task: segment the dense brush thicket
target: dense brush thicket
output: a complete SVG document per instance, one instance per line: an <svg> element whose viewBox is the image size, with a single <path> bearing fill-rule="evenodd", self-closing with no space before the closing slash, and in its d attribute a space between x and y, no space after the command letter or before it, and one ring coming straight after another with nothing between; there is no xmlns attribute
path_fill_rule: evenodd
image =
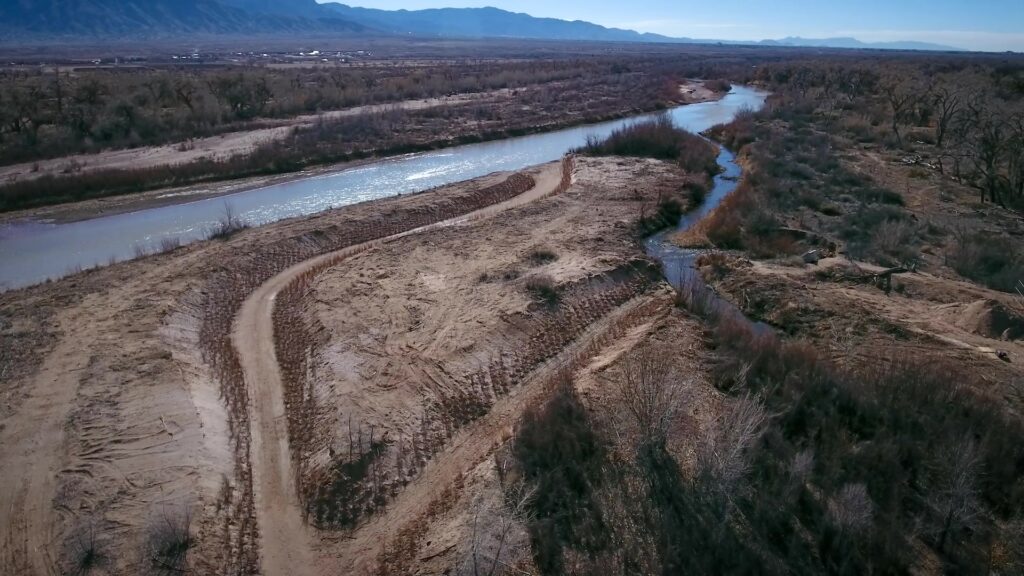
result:
<svg viewBox="0 0 1024 576"><path fill-rule="evenodd" d="M694 174L704 173L712 176L718 172L715 149L704 139L676 126L668 116L660 116L655 119L634 123L614 131L604 140L589 136L586 145L577 150L578 153L593 155L611 155L645 157L675 161L685 170Z"/></svg>
<svg viewBox="0 0 1024 576"><path fill-rule="evenodd" d="M631 460L611 454L613 431L587 414L568 382L548 402L526 414L511 449L519 476L536 490L528 522L535 564L542 574L662 573L821 574L911 573L928 549L949 573L1011 573L1024 559L1024 427L1017 418L971 388L971 378L949 366L890 357L869 370L842 371L820 358L810 345L759 332L733 315L709 316L717 359L714 381L736 407L723 429L702 431L693 439L698 455L697 471L689 476L663 442L640 442Z"/></svg>
<svg viewBox="0 0 1024 576"><path fill-rule="evenodd" d="M640 441L626 457L615 451L621 431L583 410L570 385L525 418L514 441L515 471L539 491L529 520L535 564L543 574L910 574L921 570L958 574L1016 574L1024 564L1024 421L976 375L954 365L895 353L870 363L837 367L812 344L771 333L716 305L706 291L696 288L681 296L682 305L706 321L713 354L712 382L726 398L721 417L687 436L695 459L684 466L670 445L657 441ZM822 238L841 241L853 257L894 264L915 261L925 240L940 233L905 209L903 195L882 187L841 159L843 148L861 141L907 152L915 149L942 157L947 164L927 167L979 190L979 200L1014 207L1018 140L1008 131L991 165L977 165L971 154L983 154L984 126L969 125L969 118L988 118L996 101L1005 119L1012 120L1021 100L1024 72L1003 70L980 77L955 62L923 68L937 83L911 98L910 111L893 99L909 90L900 79L880 76L896 63L875 63L876 68L854 64L826 68L815 64L766 66L754 73L776 91L767 110L740 114L735 122L712 131L725 145L746 150L750 169L744 183L711 215L703 231L716 246L745 250L758 257L791 254ZM948 263L962 274L1003 290L1012 289L1021 272L1017 241L996 233L967 231L952 239ZM588 146L592 152L673 156L658 126L647 126ZM956 79L990 87L985 99L952 115L964 133L940 135L943 95ZM596 413L623 409L593 406Z"/></svg>

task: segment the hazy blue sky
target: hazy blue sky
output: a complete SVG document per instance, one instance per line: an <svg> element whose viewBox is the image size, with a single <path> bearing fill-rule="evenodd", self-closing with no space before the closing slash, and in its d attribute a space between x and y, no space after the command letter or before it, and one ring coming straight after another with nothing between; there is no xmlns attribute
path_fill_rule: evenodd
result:
<svg viewBox="0 0 1024 576"><path fill-rule="evenodd" d="M795 36L813 37L852 36L865 41L914 40L942 43L975 50L1007 50L1024 51L1024 0L659 0L619 0L612 2L592 0L348 0L349 4L383 9L492 6L538 16L585 20L604 25L685 37L749 40Z"/></svg>

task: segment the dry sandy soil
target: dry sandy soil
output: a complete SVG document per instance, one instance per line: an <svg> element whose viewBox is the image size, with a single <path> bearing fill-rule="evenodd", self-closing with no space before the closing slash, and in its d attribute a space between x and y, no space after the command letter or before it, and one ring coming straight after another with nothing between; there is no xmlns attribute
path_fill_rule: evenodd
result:
<svg viewBox="0 0 1024 576"><path fill-rule="evenodd" d="M685 176L669 164L642 160L580 159L570 189L550 197L563 180L558 164L529 171L534 187L518 197L474 215L334 253L319 262L303 257L294 269L273 270L268 284L248 265L281 255L323 254L350 230L370 230L409 214L446 214L512 177L498 174L424 193L363 204L239 233L228 240L195 244L169 253L79 274L57 282L0 295L1 380L0 391L0 563L8 574L41 574L73 570L91 549L99 553L100 574L135 574L151 568L161 526L188 525L196 542L187 559L195 573L246 574L263 558L265 573L296 572L296 559L313 558L325 574L412 562L425 572L459 563L468 523L483 525L474 503L501 501L489 455L506 437L524 407L544 393L556 368L595 357L611 338L645 326L671 302L646 265L631 262L640 254L630 224L663 188L678 192ZM435 440L401 484L391 484L387 505L349 529L306 529L295 487L321 474L333 454L342 455L341 434L348 417L394 439L413 432L426 413ZM275 291L297 276L311 279L311 298L302 299L304 320L317 324L328 346L314 346L315 433L302 453L288 446L282 397L291 383L268 392L260 357L274 359L267 333ZM238 404L202 343L211 324L204 306L223 287L216 279L254 273L238 285L263 285L215 328L234 332L250 401ZM465 391L467 373L504 351L517 365L513 385L492 397L485 414L460 419L438 409L438 401ZM557 305L536 303L524 289L526 277L548 275L561 292ZM530 259L531 250L548 247L558 258L547 263ZM282 525L294 531L272 530L275 508L283 510ZM572 338L546 341L563 324ZM282 557L271 553L295 543L307 544ZM287 462L298 453L309 467ZM277 534L276 548L265 541ZM293 479L295 469L310 473ZM273 470L283 482L273 485Z"/></svg>
<svg viewBox="0 0 1024 576"><path fill-rule="evenodd" d="M366 204L241 233L227 241L200 243L167 254L113 266L0 296L3 377L0 392L0 461L5 462L0 491L1 565L18 567L19 573L48 574L47 567L78 548L85 534L96 533L111 573L131 573L145 553L148 528L189 508L193 512L192 526L199 533L198 565L219 566L223 556L231 553L218 534L233 513L232 494L242 489L236 483L227 414L215 379L204 366L197 344L201 310L195 303L212 274L248 256L287 240L377 219L382 212L456 202L481 186L507 176L502 174L425 193Z"/></svg>
<svg viewBox="0 0 1024 576"><path fill-rule="evenodd" d="M371 570L388 538L428 513L428 507L463 474L475 469L482 480L493 479L493 470L480 467L513 427L522 408L543 389L543 375L553 373L558 363L548 358L526 361L527 382L486 398L494 404L482 419L464 424L438 416L434 409L474 388L473 376L496 360L526 349L546 320L574 307L583 310L593 305L590 298L622 283L612 273L640 255L631 224L660 189L677 190L682 177L666 164L652 161L579 159L571 189L481 221L410 236L346 259L344 265L330 268L312 282L303 304L304 323L317 327L318 346L310 368L311 420L301 423L310 431L301 452L302 484L314 492L331 465L347 458L349 425L367 435L370 428L392 440L392 447L381 457L386 476L399 478L399 485L386 490L393 502L367 523L348 532L326 533L319 550L323 566L335 566L338 574ZM429 557L431 566L450 566L466 553L465 524L422 535L417 557ZM423 445L422 427L450 439L423 450L439 452L409 466L396 446ZM566 288L557 305L538 303L525 287L540 276ZM581 336L633 304L606 310L578 328ZM476 499L475 492L464 485L460 503ZM573 343L551 343L556 356ZM634 197L634 187L645 191Z"/></svg>

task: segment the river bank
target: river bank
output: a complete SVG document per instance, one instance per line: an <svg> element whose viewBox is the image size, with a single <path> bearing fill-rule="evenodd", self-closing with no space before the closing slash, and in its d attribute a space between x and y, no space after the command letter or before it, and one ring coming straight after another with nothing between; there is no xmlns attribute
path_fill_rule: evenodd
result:
<svg viewBox="0 0 1024 576"><path fill-rule="evenodd" d="M247 225L262 225L280 219L315 213L325 209L397 194L406 194L481 176L497 170L515 170L559 159L567 151L583 144L588 136L603 137L619 126L650 116L640 116L605 123L397 157L346 168L340 171L326 170L302 178L242 185L242 191L226 189L209 197L171 205L61 224L10 222L0 229L0 285L16 287L63 276L71 271L133 258L138 254L156 251L166 244L187 243L207 237L225 213L225 203L230 204L235 216ZM697 133L729 118L739 109L761 105L764 93L745 87L736 87L721 100L678 107L667 112L677 124Z"/></svg>
<svg viewBox="0 0 1024 576"><path fill-rule="evenodd" d="M490 92L367 106L275 121L279 126L237 132L170 145L119 150L53 159L38 163L19 164L0 167L0 181L10 183L47 176L59 177L71 167L76 167L77 174L114 169L142 169L184 164L203 159L223 159L251 152L259 144L282 139L294 128L310 128L318 122L336 120L364 114L378 114L394 110L422 110L457 104L490 102L509 98L510 90L499 90ZM440 141L427 145L423 151L396 155L372 155L367 158L311 167L292 173L246 177L110 196L0 213L0 225L31 221L62 224L229 195L342 171L403 156L457 146L455 142ZM677 105L688 105L717 101L727 93L708 90L699 79L680 83ZM601 119L573 119L561 124L551 124L538 128L535 133L553 132L582 125L597 124L617 119L613 117ZM485 137L484 142L511 137L496 132Z"/></svg>

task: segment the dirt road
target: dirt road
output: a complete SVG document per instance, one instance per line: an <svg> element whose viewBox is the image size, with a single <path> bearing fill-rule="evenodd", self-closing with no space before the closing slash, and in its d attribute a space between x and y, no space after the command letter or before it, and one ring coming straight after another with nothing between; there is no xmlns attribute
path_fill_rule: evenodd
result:
<svg viewBox="0 0 1024 576"><path fill-rule="evenodd" d="M337 263L345 257L381 243L426 230L488 216L532 201L554 192L561 180L561 163L549 164L537 177L535 186L527 192L507 201L458 218L444 221L416 230L319 256L288 268L259 287L244 303L234 323L232 338L240 357L251 402L252 444L252 461L257 518L261 531L262 570L267 576L313 574L315 566L311 530L305 523L297 495L294 473L289 450L282 378L275 355L273 328L273 308L276 295L292 281L305 272L327 262Z"/></svg>
<svg viewBox="0 0 1024 576"><path fill-rule="evenodd" d="M11 569L10 562L27 564L13 567L19 574L49 575L56 552L50 548L53 541L55 514L52 502L64 448L64 425L78 390L79 376L89 357L76 351L87 339L87 333L92 322L78 314L70 314L60 324L66 336L42 365L35 380L36 385L20 410L3 424L4 435L0 437L0 461L5 469L21 472L16 486L6 485L0 492L0 524L7 533L2 546L12 558L0 558ZM73 312L80 313L84 308L77 308Z"/></svg>

